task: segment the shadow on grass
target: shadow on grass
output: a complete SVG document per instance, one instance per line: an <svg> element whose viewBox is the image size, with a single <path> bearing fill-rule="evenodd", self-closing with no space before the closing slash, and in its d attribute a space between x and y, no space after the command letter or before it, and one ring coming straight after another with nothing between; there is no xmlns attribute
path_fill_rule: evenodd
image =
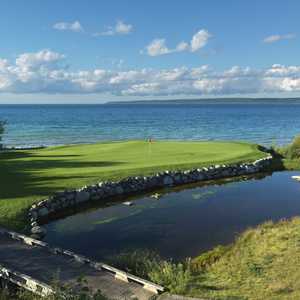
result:
<svg viewBox="0 0 300 300"><path fill-rule="evenodd" d="M99 172L99 178L101 175L101 168L116 166L123 164L125 162L109 161L83 161L73 160L69 157L77 157L81 155L57 155L41 156L32 152L9 151L0 154L0 186L0 199L11 199L21 197L25 197L37 195L48 196L52 193L62 190L73 183L80 181L82 178L82 182L92 177L91 173L93 168L97 168ZM63 175L64 172L56 169L60 169L73 170ZM91 168L91 172L89 172L88 168ZM81 171L85 168L85 172Z"/></svg>

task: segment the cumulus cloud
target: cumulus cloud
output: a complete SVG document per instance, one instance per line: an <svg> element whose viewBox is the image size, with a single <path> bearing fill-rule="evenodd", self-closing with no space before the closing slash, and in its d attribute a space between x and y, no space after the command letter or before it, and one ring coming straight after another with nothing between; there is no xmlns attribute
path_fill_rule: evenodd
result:
<svg viewBox="0 0 300 300"><path fill-rule="evenodd" d="M222 71L217 71L206 65L193 68L182 67L178 68L157 70L151 69L130 70L122 71L101 69L83 70L72 70L67 67L65 55L46 49L33 53L24 53L20 55L12 62L0 57L0 93L9 93L20 94L31 93L86 94L91 93L132 96L183 96L194 95L198 96L213 95L223 95L292 92L300 92L300 66L287 66L275 64L268 68L260 70L245 67L235 66Z"/></svg>
<svg viewBox="0 0 300 300"><path fill-rule="evenodd" d="M73 23L65 22L59 22L53 25L53 28L60 31L69 31L78 32L82 32L84 31L82 26L79 21L74 21Z"/></svg>
<svg viewBox="0 0 300 300"><path fill-rule="evenodd" d="M266 43L273 43L277 42L281 40L286 40L293 39L297 36L295 34L289 33L290 34L281 35L275 34L277 35L271 35L265 38L264 38L263 42Z"/></svg>
<svg viewBox="0 0 300 300"><path fill-rule="evenodd" d="M146 48L148 55L153 56L157 56L167 54L175 51L170 49L166 46L166 42L165 39L154 39Z"/></svg>
<svg viewBox="0 0 300 300"><path fill-rule="evenodd" d="M207 30L203 29L201 29L195 34L193 36L190 42L188 43L183 41L179 43L178 43L176 47L172 49L172 48L167 47L165 39L156 39L152 40L149 45L145 47L146 53L150 56L158 56L172 53L186 51L195 52L204 47L208 42L208 41L212 36Z"/></svg>
<svg viewBox="0 0 300 300"><path fill-rule="evenodd" d="M130 34L133 30L133 25L124 23L123 21L117 21L115 25L113 26L108 26L106 30L101 32L95 33L92 35L97 36L105 36L122 35L126 35Z"/></svg>
<svg viewBox="0 0 300 300"><path fill-rule="evenodd" d="M206 30L199 30L192 38L190 48L192 52L198 51L200 49L204 47L207 43L209 39L212 35Z"/></svg>

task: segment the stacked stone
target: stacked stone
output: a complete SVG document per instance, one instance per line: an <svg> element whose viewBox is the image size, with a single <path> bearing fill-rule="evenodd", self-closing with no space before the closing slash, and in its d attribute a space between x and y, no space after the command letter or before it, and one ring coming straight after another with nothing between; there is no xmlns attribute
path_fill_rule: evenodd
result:
<svg viewBox="0 0 300 300"><path fill-rule="evenodd" d="M130 177L117 182L101 182L95 185L87 186L77 190L72 190L56 193L52 196L33 205L29 210L29 216L32 236L36 238L42 238L46 233L45 229L39 226L39 222L49 216L67 209L89 201L98 201L119 196L131 195L156 189L165 187L218 179L237 176L247 175L257 173L262 171L271 164L272 156L267 157L257 160L252 163L229 165L215 165L208 167L182 171L164 171L151 176L143 177Z"/></svg>

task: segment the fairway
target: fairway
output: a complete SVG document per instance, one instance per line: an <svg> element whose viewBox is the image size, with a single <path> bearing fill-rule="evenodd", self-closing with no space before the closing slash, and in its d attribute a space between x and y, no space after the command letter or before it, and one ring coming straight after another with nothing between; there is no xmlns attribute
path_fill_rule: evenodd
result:
<svg viewBox="0 0 300 300"><path fill-rule="evenodd" d="M25 211L33 202L43 199L55 192L69 188L75 188L109 179L115 180L130 176L145 175L164 170L185 169L223 163L248 162L265 156L264 152L259 151L257 145L235 142L186 142L162 141L150 143L143 141L130 141L126 142L114 142L93 144L52 147L36 150L0 152L1 182L0 199L0 225L17 229L23 228L25 224Z"/></svg>

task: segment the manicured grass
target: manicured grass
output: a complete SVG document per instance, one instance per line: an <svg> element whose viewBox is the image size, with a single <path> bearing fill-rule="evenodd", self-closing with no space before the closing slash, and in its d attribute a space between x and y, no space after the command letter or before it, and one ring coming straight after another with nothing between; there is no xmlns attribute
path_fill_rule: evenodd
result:
<svg viewBox="0 0 300 300"><path fill-rule="evenodd" d="M266 155L259 151L256 145L234 142L179 142L165 141L155 142L151 144L143 141L129 141L127 142L116 142L69 146L51 147L45 149L25 151L10 151L0 153L0 181L1 185L0 194L0 225L17 229L22 229L25 224L25 212L32 203L46 197L55 192L69 188L76 188L108 179L118 179L135 175L144 175L167 169L185 169L219 163L229 163L251 161Z"/></svg>
<svg viewBox="0 0 300 300"><path fill-rule="evenodd" d="M300 299L300 218L298 217L289 221L282 221L275 224L269 222L259 226L257 228L248 230L242 234L232 246L223 248L224 252L217 261L191 280L191 287L188 294L196 296L200 298L224 300L233 299L246 300L259 300L263 299L282 300ZM214 256L213 250L211 254L205 253L206 258ZM194 261L203 261L201 256ZM214 251L220 252L220 248ZM219 254L215 252L215 257Z"/></svg>

